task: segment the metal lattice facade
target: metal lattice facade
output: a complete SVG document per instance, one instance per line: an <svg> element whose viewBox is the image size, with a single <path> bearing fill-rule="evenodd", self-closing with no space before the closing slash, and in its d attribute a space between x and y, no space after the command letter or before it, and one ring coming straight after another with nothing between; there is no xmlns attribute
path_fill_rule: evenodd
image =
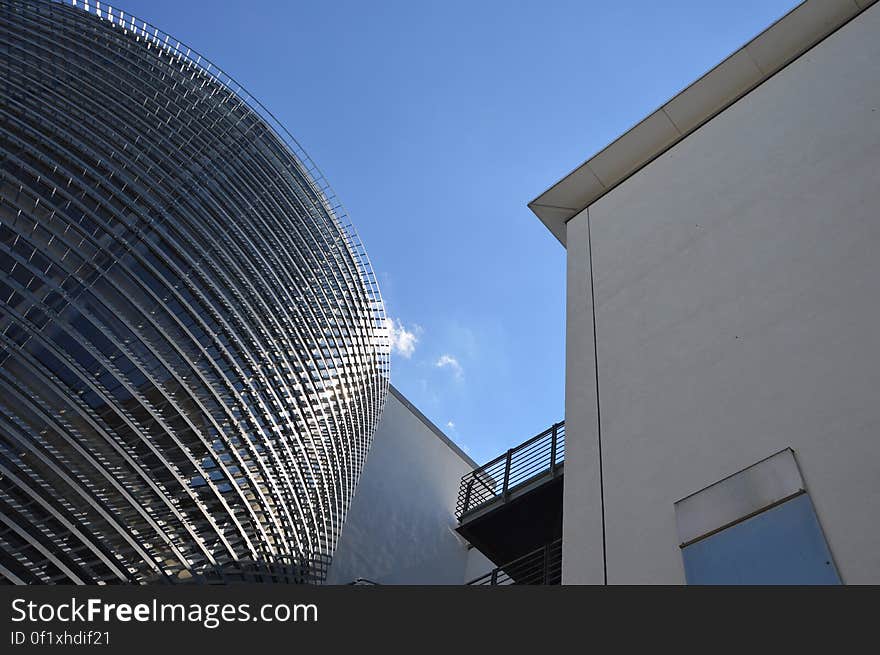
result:
<svg viewBox="0 0 880 655"><path fill-rule="evenodd" d="M320 581L324 576L383 406L388 381L388 347L381 299L363 249L319 172L286 131L234 81L185 46L151 26L106 6L33 0L0 0L0 580L17 583L125 583L228 580Z"/></svg>

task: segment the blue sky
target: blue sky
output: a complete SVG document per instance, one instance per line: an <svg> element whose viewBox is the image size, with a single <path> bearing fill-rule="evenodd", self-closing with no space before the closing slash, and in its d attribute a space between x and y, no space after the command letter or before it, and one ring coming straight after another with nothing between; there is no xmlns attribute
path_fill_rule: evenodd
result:
<svg viewBox="0 0 880 655"><path fill-rule="evenodd" d="M564 389L565 251L526 207L526 203L797 4L793 0L635 1L416 1L250 2L123 0L117 7L152 23L190 45L237 79L289 128L321 168L356 224L375 268L387 307L400 335L392 361L392 382L478 461L486 461L563 417Z"/></svg>

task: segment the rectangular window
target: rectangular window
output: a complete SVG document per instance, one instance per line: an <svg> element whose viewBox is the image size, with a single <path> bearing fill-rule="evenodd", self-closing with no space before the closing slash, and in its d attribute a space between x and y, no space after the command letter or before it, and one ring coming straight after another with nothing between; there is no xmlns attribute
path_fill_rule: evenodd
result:
<svg viewBox="0 0 880 655"><path fill-rule="evenodd" d="M751 585L804 584L829 585L841 582L814 508L791 450L787 449L677 502L675 508L687 584Z"/></svg>

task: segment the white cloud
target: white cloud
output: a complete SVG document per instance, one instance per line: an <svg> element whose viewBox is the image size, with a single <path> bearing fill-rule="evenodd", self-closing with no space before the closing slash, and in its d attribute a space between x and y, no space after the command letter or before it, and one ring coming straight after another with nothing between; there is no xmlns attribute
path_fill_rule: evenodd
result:
<svg viewBox="0 0 880 655"><path fill-rule="evenodd" d="M451 420L449 420L446 424L446 428L450 430L454 430L456 426L454 422Z"/></svg>
<svg viewBox="0 0 880 655"><path fill-rule="evenodd" d="M398 354L408 359L413 355L422 330L421 326L413 325L408 331L399 319L394 319L390 317L386 319L386 328L388 332L390 346L393 353Z"/></svg>
<svg viewBox="0 0 880 655"><path fill-rule="evenodd" d="M463 369L462 367L456 358L448 354L442 354L435 363L435 367L440 368L449 368L453 373L456 379L461 380L463 377Z"/></svg>

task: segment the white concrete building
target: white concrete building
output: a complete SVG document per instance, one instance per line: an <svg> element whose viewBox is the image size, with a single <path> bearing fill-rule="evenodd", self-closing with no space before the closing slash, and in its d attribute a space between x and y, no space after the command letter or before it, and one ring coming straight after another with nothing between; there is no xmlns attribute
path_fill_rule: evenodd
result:
<svg viewBox="0 0 880 655"><path fill-rule="evenodd" d="M567 249L566 470L563 523L563 583L806 582L880 583L880 37L880 8L870 0L807 0L529 204L531 208Z"/></svg>
<svg viewBox="0 0 880 655"><path fill-rule="evenodd" d="M392 385L377 429L328 574L328 584L346 584L361 580L384 584L463 584L485 573L493 565L457 534L456 503L462 477L477 467L476 463L416 408Z"/></svg>

